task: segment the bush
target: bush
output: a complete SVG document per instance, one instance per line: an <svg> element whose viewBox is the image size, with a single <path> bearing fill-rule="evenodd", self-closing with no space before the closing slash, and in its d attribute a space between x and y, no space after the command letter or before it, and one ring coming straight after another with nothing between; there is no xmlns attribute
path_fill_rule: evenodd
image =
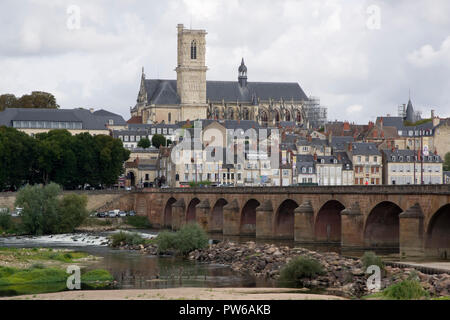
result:
<svg viewBox="0 0 450 320"><path fill-rule="evenodd" d="M16 206L23 208L22 215L22 222L21 227L24 233L36 235L72 232L88 217L88 212L86 208L87 202L87 197L74 194L65 195L61 200L58 197L62 190L60 186L54 183L45 186L39 185L32 186L28 185L21 189L18 193L16 201Z"/></svg>
<svg viewBox="0 0 450 320"><path fill-rule="evenodd" d="M7 231L11 229L13 225L12 218L8 211L4 212L0 212L0 230Z"/></svg>
<svg viewBox="0 0 450 320"><path fill-rule="evenodd" d="M408 279L392 285L386 289L382 293L382 297L393 300L408 300L419 299L425 297L429 297L429 293L423 288L419 281L415 280Z"/></svg>
<svg viewBox="0 0 450 320"><path fill-rule="evenodd" d="M384 270L385 267L383 262L381 258L377 256L374 252L370 251L366 252L365 252L361 259L360 259L363 265L364 271L366 271L369 266L374 265L380 267L380 270Z"/></svg>
<svg viewBox="0 0 450 320"><path fill-rule="evenodd" d="M165 252L169 250L173 250L180 254L186 254L194 250L199 249L205 248L208 244L208 240L206 232L197 224L187 224L178 231L173 233L166 231L160 233L156 239L156 243L158 244L158 250L161 252Z"/></svg>
<svg viewBox="0 0 450 320"><path fill-rule="evenodd" d="M125 219L126 224L130 225L136 228L142 228L144 229L153 227L149 221L147 216L130 216Z"/></svg>
<svg viewBox="0 0 450 320"><path fill-rule="evenodd" d="M131 233L119 231L121 232L114 234L110 237L112 241L111 245L114 247L117 247L123 244L126 245L138 245L147 243L148 240L143 238L143 237L136 233Z"/></svg>
<svg viewBox="0 0 450 320"><path fill-rule="evenodd" d="M290 261L280 272L280 281L285 282L290 282L301 283L301 279L306 278L312 279L320 275L325 274L324 268L317 260L308 258L300 256Z"/></svg>

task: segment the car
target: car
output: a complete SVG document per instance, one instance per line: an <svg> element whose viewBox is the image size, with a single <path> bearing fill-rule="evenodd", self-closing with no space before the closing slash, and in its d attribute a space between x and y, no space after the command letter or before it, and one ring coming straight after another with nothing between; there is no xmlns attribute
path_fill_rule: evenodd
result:
<svg viewBox="0 0 450 320"><path fill-rule="evenodd" d="M170 188L169 186L165 185L160 187L163 189Z"/></svg>
<svg viewBox="0 0 450 320"><path fill-rule="evenodd" d="M99 215L97 214L99 213L93 212L89 215L91 217L95 217Z"/></svg>
<svg viewBox="0 0 450 320"><path fill-rule="evenodd" d="M131 191L133 189L130 187L125 187L126 192L127 191Z"/></svg>
<svg viewBox="0 0 450 320"><path fill-rule="evenodd" d="M119 213L119 217L126 217L127 216L125 211L120 211Z"/></svg>
<svg viewBox="0 0 450 320"><path fill-rule="evenodd" d="M135 216L136 214L134 210L132 210L128 212L127 215L130 216Z"/></svg>
<svg viewBox="0 0 450 320"><path fill-rule="evenodd" d="M108 216L111 218L113 218L117 217L117 213L113 210L108 212Z"/></svg>
<svg viewBox="0 0 450 320"><path fill-rule="evenodd" d="M106 212L98 212L97 215L97 217L101 218L105 218L107 216Z"/></svg>

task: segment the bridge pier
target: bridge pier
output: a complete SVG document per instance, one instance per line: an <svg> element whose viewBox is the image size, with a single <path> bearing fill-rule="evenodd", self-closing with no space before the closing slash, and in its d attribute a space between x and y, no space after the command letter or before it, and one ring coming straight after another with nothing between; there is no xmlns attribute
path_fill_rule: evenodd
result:
<svg viewBox="0 0 450 320"><path fill-rule="evenodd" d="M178 230L184 225L186 220L185 215L186 210L184 209L186 208L185 203L183 198L181 198L172 205L172 230Z"/></svg>
<svg viewBox="0 0 450 320"><path fill-rule="evenodd" d="M272 238L274 237L273 230L273 217L274 213L272 203L270 200L265 200L261 205L256 208L256 238L265 239Z"/></svg>
<svg viewBox="0 0 450 320"><path fill-rule="evenodd" d="M209 225L210 225L209 221L211 217L210 213L211 209L210 203L209 203L208 199L205 199L205 200L199 203L196 207L196 222L202 227L205 232L209 232Z"/></svg>
<svg viewBox="0 0 450 320"><path fill-rule="evenodd" d="M240 210L239 205L236 199L231 202L223 207L223 235L230 236L236 236L240 235Z"/></svg>
<svg viewBox="0 0 450 320"><path fill-rule="evenodd" d="M424 256L424 215L420 206L417 202L416 204L408 209L404 212L399 215L400 233L399 232L400 242L400 255L409 257L416 256Z"/></svg>
<svg viewBox="0 0 450 320"><path fill-rule="evenodd" d="M314 221L314 211L310 200L305 201L298 207L294 211L294 240L297 242L310 243L315 242Z"/></svg>
<svg viewBox="0 0 450 320"><path fill-rule="evenodd" d="M364 217L360 209L359 203L355 201L350 207L345 209L341 211L341 247L364 247L363 233L364 221Z"/></svg>

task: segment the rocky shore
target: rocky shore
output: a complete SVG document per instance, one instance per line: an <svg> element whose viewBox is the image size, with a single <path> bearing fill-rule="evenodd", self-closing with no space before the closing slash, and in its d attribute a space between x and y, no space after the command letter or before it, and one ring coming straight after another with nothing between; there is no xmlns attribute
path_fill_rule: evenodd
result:
<svg viewBox="0 0 450 320"><path fill-rule="evenodd" d="M313 279L302 279L301 283L304 287L325 289L331 294L335 294L347 297L361 297L369 294L366 283L369 275L365 273L361 260L342 257L338 254L331 252L321 253L302 248L290 248L286 246L279 247L272 244L258 244L251 242L241 244L225 241L203 250L195 250L189 254L189 259L201 262L229 265L234 271L250 274L257 277L279 278L281 268L296 256L303 256L315 259L323 265L326 273ZM382 289L400 281L404 280L413 275L418 277L423 287L433 296L450 296L450 274L442 274L428 275L411 268L394 268L387 265L381 281Z"/></svg>

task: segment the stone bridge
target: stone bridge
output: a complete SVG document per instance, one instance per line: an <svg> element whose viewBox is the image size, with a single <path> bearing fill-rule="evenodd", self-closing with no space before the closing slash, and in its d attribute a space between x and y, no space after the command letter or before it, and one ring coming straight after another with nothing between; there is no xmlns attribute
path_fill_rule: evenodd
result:
<svg viewBox="0 0 450 320"><path fill-rule="evenodd" d="M147 215L155 227L177 229L189 222L198 222L207 232L216 232L231 236L243 235L271 239L290 239L302 243L340 243L342 247L363 248L399 248L401 254L407 256L426 255L450 258L450 186L440 185L427 185L423 186L378 186L288 187L214 188L145 189L134 193L134 207L139 215Z"/></svg>

